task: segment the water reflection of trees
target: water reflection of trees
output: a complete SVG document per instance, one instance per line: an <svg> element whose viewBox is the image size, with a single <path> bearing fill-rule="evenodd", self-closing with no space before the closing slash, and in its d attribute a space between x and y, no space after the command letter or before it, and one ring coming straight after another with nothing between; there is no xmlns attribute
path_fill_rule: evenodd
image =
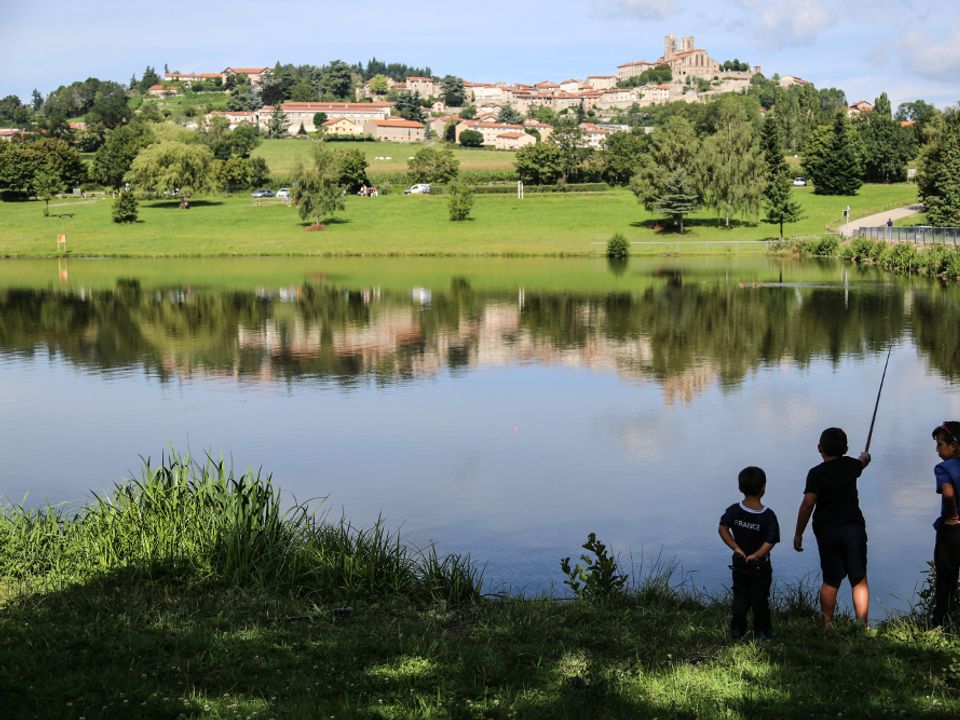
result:
<svg viewBox="0 0 960 720"><path fill-rule="evenodd" d="M846 294L841 287L740 286L723 280L686 283L680 274L642 292L588 295L514 291L476 292L465 279L455 279L448 290L423 296L312 283L280 292L195 292L180 288L145 290L135 281L120 281L113 290L82 293L11 289L0 291L0 350L13 353L54 352L90 369L142 366L160 375L226 374L255 381L315 377L348 384L360 381L393 382L465 367L531 361L612 369L628 377L656 380L685 396L714 381L730 387L759 365L790 361L803 365L820 356L837 363L842 357L880 350L905 330L904 292L894 286L862 286ZM951 376L958 343L955 333L957 306L927 308L926 301L916 303L918 336L925 345L950 348L931 352L931 362Z"/></svg>

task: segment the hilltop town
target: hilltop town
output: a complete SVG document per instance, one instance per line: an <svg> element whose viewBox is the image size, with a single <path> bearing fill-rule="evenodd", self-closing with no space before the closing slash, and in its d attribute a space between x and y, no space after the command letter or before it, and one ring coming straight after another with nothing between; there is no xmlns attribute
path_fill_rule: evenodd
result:
<svg viewBox="0 0 960 720"><path fill-rule="evenodd" d="M609 134L628 127L610 121L613 116L633 108L642 108L674 102L705 103L725 93L745 93L761 68L737 62L721 64L704 49L696 47L694 35L678 38L672 33L664 37L663 54L654 60L630 61L618 66L613 74L593 75L556 82L519 83L462 81L464 105L445 104L442 82L436 77L410 76L401 81L390 78L369 79L354 89L354 102L285 101L251 110L217 110L206 113L206 121L223 117L232 129L242 124L252 124L265 133L271 130L271 120L282 112L284 132L290 135L321 132L328 137L353 138L366 137L393 142L419 142L431 136L443 136L448 126L455 126L451 140L459 143L463 132L469 130L480 133L483 147L514 151L549 136L554 128L532 117L540 107L562 114L576 111L585 117L580 126L587 144L598 149ZM252 68L229 67L218 73L166 72L162 81L150 87L147 94L162 98L172 97L196 84L248 84L254 91L271 82L274 72L267 66ZM419 100L428 100L431 117L420 120L399 117L393 98L407 92ZM802 78L787 74L778 80L782 87L807 84ZM505 107L517 112L513 122L502 121ZM471 108L471 117L461 116L465 104ZM851 111L866 110L863 102Z"/></svg>

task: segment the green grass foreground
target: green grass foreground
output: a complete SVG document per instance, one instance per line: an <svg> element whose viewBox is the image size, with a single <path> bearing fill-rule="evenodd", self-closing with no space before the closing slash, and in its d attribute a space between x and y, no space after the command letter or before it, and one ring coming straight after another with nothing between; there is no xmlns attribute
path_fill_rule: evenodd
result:
<svg viewBox="0 0 960 720"><path fill-rule="evenodd" d="M55 508L32 511L6 506L0 520L0 700L4 718L690 718L956 717L960 711L960 641L906 619L886 623L869 636L845 620L828 632L818 630L808 596L798 590L781 597L774 619L780 638L770 642L731 642L726 638L727 608L723 601L698 598L670 586L668 573L649 572L626 596L603 604L514 597L491 599L478 596L479 574L468 559L412 551L380 528L364 531L316 518L300 506L284 512L269 480L248 473L237 480L217 462L198 466L175 457L73 515Z"/></svg>
<svg viewBox="0 0 960 720"><path fill-rule="evenodd" d="M67 234L67 252L74 256L154 257L250 255L584 255L604 253L607 240L618 231L631 242L631 254L762 252L766 247L754 241L778 236L778 228L767 224L738 224L725 230L711 213L701 212L685 220L686 234L656 231L663 221L644 210L627 190L612 189L607 192L529 195L522 201L511 195L477 195L471 221L449 222L446 197L390 195L377 198L348 197L346 209L321 232L308 231L294 208L273 199L256 204L248 195L194 198L192 210L180 210L175 201L141 202L138 223L128 225L111 222L111 200L51 202L51 217L44 217L40 201L0 203L0 257L44 257L57 255L57 233ZM865 186L856 199L817 196L804 187L795 190L805 212L802 220L785 228L793 236L823 235L825 226L837 218L846 204L855 205L854 216L915 202L916 190L914 184Z"/></svg>

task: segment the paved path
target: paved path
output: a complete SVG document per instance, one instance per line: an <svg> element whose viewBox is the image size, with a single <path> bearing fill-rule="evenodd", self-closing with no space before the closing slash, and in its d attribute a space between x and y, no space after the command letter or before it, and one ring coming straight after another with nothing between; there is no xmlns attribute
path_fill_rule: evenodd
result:
<svg viewBox="0 0 960 720"><path fill-rule="evenodd" d="M885 226L888 219L896 220L922 212L924 208L921 204L916 204L905 207L902 207L857 219L838 227L837 231L842 237L847 238L853 237L856 233L856 230L861 227L878 227Z"/></svg>

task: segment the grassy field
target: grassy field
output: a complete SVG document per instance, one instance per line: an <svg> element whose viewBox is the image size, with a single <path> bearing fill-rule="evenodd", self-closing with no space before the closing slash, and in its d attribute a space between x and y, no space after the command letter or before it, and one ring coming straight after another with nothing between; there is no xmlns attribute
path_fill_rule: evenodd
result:
<svg viewBox="0 0 960 720"><path fill-rule="evenodd" d="M368 162L368 174L372 176L384 173L405 173L408 169L407 160L425 145L421 144L387 142L330 142L328 148L359 149L366 155ZM311 163L313 143L305 139L266 139L252 154L267 161L272 176L289 177L300 163L308 167ZM500 151L478 148L472 149L458 147L451 148L459 161L461 170L513 170L514 152Z"/></svg>
<svg viewBox="0 0 960 720"><path fill-rule="evenodd" d="M114 492L108 503L95 502L75 515L53 508L30 513L6 506L0 516L0 702L5 720L230 718L426 718L475 719L658 718L662 719L955 718L960 712L960 639L926 627L919 616L883 622L870 633L841 617L829 632L819 629L810 591L780 588L773 620L779 638L765 642L728 640L728 602L675 586L667 568L647 568L626 592L601 601L481 596L469 561L412 550L382 528L361 531L341 523L312 522L308 514L281 515L276 491L248 475L238 480L208 465L202 476L173 460ZM572 554L583 538L570 538Z"/></svg>
<svg viewBox="0 0 960 720"><path fill-rule="evenodd" d="M192 210L183 211L172 201L142 202L139 222L129 226L111 222L111 200L54 202L50 217L42 216L42 202L0 203L0 257L55 256L57 233L67 234L67 251L74 256L143 256L302 255L346 254L367 255L586 255L603 252L605 243L615 231L623 233L633 244L632 253L764 251L755 241L776 236L777 228L766 224L743 224L724 230L710 213L700 213L687 220L685 235L656 231L660 221L644 210L628 191L618 189L605 192L532 195L521 201L512 196L477 195L472 220L452 224L447 216L447 198L440 196L405 196L397 194L371 199L348 197L346 210L322 232L307 231L294 208L272 199L257 206L247 195L194 198ZM802 220L785 228L793 236L821 235L848 202L855 216L913 202L916 190L913 184L864 186L856 198L818 197L805 188L795 190L805 212Z"/></svg>

